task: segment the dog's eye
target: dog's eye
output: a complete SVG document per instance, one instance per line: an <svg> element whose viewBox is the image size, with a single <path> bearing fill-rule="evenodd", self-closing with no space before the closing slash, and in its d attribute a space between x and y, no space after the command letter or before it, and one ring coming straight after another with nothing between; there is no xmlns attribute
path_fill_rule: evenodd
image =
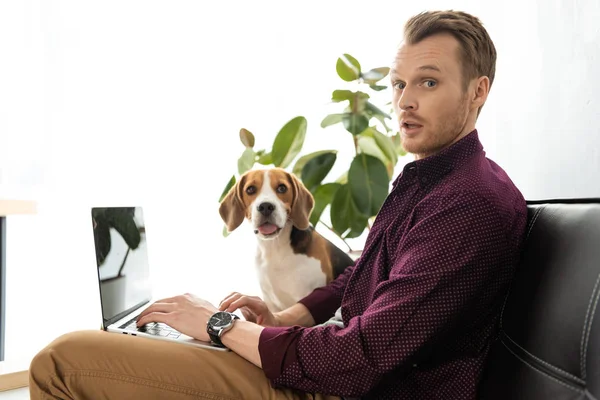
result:
<svg viewBox="0 0 600 400"><path fill-rule="evenodd" d="M278 189L276 189L278 193L283 193L287 192L287 187L285 185L281 184L276 188Z"/></svg>
<svg viewBox="0 0 600 400"><path fill-rule="evenodd" d="M246 188L246 192L248 195L252 195L256 193L256 187L254 186L250 186Z"/></svg>

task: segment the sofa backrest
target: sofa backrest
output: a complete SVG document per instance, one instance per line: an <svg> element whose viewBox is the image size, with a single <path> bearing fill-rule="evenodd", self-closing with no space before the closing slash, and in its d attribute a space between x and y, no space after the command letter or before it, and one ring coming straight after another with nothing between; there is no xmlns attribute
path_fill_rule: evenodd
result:
<svg viewBox="0 0 600 400"><path fill-rule="evenodd" d="M521 262L503 308L500 325L500 334L491 351L480 387L480 399L509 400L600 399L600 199L572 199L535 202L528 202L528 229Z"/></svg>

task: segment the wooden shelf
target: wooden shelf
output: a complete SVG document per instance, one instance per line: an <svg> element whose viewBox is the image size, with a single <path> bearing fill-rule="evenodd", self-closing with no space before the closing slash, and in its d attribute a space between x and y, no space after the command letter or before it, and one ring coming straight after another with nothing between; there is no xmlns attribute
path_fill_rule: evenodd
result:
<svg viewBox="0 0 600 400"><path fill-rule="evenodd" d="M24 387L28 387L28 369L29 363L24 360L21 360L17 362L13 361L14 362L6 361L0 362L0 392Z"/></svg>
<svg viewBox="0 0 600 400"><path fill-rule="evenodd" d="M14 215L19 214L37 214L37 203L34 201L24 200L20 200L0 199L0 216Z"/></svg>

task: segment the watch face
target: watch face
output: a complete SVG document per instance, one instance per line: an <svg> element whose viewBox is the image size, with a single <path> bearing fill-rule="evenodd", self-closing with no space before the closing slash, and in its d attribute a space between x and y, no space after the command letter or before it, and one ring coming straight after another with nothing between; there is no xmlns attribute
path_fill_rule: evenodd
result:
<svg viewBox="0 0 600 400"><path fill-rule="evenodd" d="M233 319L231 314L226 312L216 312L209 320L209 324L215 328L219 328L222 327L227 326L232 323L232 319Z"/></svg>

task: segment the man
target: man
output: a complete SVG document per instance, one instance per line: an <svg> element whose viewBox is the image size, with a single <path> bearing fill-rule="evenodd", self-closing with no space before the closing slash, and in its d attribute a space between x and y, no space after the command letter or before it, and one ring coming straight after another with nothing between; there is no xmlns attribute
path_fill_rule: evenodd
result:
<svg viewBox="0 0 600 400"><path fill-rule="evenodd" d="M219 309L229 311L241 309L247 320L237 320L220 339L232 352L226 353L101 332L76 332L59 338L38 354L30 366L31 399L70 398L268 399L341 398L390 399L475 399L477 387L498 322L501 306L519 256L526 224L526 204L521 194L501 168L486 157L474 126L494 79L496 54L494 45L477 18L462 12L424 12L410 19L405 26L404 40L397 52L390 74L393 87L393 103L399 120L404 148L416 156L399 175L369 234L363 253L356 265L326 287L318 289L292 307L273 316L260 299L235 293L223 300ZM206 323L218 309L202 299L188 294L158 301L146 310L137 324L158 320L200 340L209 340ZM341 305L343 325L325 323Z"/></svg>

